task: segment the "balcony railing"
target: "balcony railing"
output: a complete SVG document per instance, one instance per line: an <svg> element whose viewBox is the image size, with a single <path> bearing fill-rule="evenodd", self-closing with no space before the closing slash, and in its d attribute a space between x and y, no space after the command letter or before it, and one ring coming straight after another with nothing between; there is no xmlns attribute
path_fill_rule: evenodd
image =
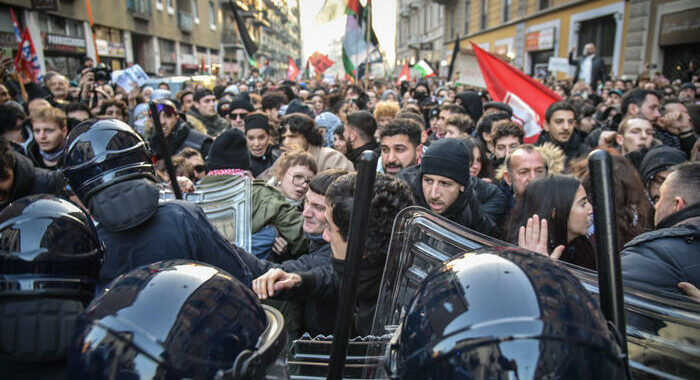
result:
<svg viewBox="0 0 700 380"><path fill-rule="evenodd" d="M188 33L192 31L193 29L193 16L188 13L182 11L178 11L178 25L181 31Z"/></svg>
<svg viewBox="0 0 700 380"><path fill-rule="evenodd" d="M142 19L146 20L150 20L152 16L151 4L151 0L127 0L127 10L133 17Z"/></svg>

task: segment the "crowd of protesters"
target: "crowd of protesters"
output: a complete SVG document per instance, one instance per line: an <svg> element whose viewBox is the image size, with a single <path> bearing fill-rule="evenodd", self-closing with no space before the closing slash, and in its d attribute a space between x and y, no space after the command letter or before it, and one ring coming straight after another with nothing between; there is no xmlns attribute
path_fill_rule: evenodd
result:
<svg viewBox="0 0 700 380"><path fill-rule="evenodd" d="M700 269L696 256L700 249L700 112L698 106L698 72L672 81L646 70L634 79L609 77L586 46L587 55L576 62L578 80L546 78L542 81L563 99L548 106L537 141L528 144L510 105L492 100L488 92L431 78L413 83L374 79L362 82L287 81L260 77L257 71L242 80L219 80L213 88L187 81L175 94L165 81L155 88L134 86L130 92L97 76L90 60L74 79L64 73L48 72L41 83L18 84L8 78L0 87L0 199L3 208L23 196L45 192L69 198L85 209L94 210L69 193L60 170L68 133L89 119L116 119L127 124L149 144L160 187L169 188L172 181L165 166L166 151L171 152L178 186L186 192L233 175L252 178L251 205L253 248L247 263L256 279L252 286L262 300L286 288L298 288L277 304L297 326L289 330L328 333L337 287L337 276L344 258L354 177L344 174L354 172L361 152L371 149L380 155L370 235L360 280L361 294L354 331L366 333L376 299L393 218L400 209L411 204L422 206L464 227L595 271L596 267L587 153L603 148L612 154L617 225L625 284L674 297L698 297ZM149 116L148 101L155 101L164 140L159 137Z"/></svg>

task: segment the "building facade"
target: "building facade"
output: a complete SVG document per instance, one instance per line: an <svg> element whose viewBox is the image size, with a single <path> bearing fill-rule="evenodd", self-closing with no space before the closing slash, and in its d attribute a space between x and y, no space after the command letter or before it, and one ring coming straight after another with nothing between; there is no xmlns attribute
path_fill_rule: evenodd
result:
<svg viewBox="0 0 700 380"><path fill-rule="evenodd" d="M439 70L441 62L445 59L444 50L444 33L445 13L442 5L430 0L397 0L398 9L396 43L396 60L395 65L399 71L406 61L411 65L423 59L430 63L435 71Z"/></svg>
<svg viewBox="0 0 700 380"><path fill-rule="evenodd" d="M692 58L697 60L700 43L700 32L697 21L700 17L700 3L692 0L468 0L432 0L438 4L443 5L447 16L444 25L444 55L450 58L454 47L454 40L459 36L460 49L471 49L469 42L473 42L485 49L508 58L514 66L533 76L547 75L549 57L566 58L573 49L580 56L585 43L594 42L610 74L635 78L648 62L653 70L658 70L670 78L676 78L685 70ZM561 78L572 73L556 72Z"/></svg>
<svg viewBox="0 0 700 380"><path fill-rule="evenodd" d="M114 71L134 64L139 64L150 75L187 75L198 73L238 77L247 64L227 0L153 0L91 1L93 29L90 24L86 1L58 0L37 2L29 0L0 0L0 43L6 55L17 53L17 46L10 15L11 7L21 26L28 29L41 64L42 72L52 70L74 76L81 67L82 58L87 56L109 65ZM295 0L235 0L240 6L252 5L273 14L296 12L295 25L298 30L298 5ZM279 46L289 48L300 45L298 31L293 42ZM33 4L42 4L43 9L32 8ZM286 5L291 2L295 2L294 8ZM255 39L256 43L260 44L260 39Z"/></svg>

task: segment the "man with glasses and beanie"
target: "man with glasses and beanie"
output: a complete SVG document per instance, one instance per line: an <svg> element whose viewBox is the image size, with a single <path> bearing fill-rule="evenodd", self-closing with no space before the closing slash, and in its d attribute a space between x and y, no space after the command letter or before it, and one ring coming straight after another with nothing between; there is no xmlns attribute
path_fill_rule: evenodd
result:
<svg viewBox="0 0 700 380"><path fill-rule="evenodd" d="M176 154L186 148L192 148L199 152L204 156L208 154L213 141L211 137L196 130L178 113L174 104L169 100L164 99L156 101L156 107L163 133L170 149L171 154ZM154 131L149 141L149 145L154 156L158 157L162 157L163 151L160 140Z"/></svg>
<svg viewBox="0 0 700 380"><path fill-rule="evenodd" d="M255 110L253 105L247 95L239 95L233 98L228 105L228 112L226 117L230 124L230 127L238 129L242 132L246 132L245 124L245 120L248 115Z"/></svg>
<svg viewBox="0 0 700 380"><path fill-rule="evenodd" d="M248 148L250 155L251 170L255 178L265 170L273 165L281 155L281 151L273 146L273 139L271 135L271 128L268 117L263 112L257 112L251 114L245 118L245 134Z"/></svg>

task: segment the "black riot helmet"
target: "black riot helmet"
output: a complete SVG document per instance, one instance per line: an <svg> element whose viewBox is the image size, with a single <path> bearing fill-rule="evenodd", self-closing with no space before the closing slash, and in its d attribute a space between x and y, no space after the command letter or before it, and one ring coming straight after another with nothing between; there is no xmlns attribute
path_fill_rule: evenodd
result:
<svg viewBox="0 0 700 380"><path fill-rule="evenodd" d="M98 191L114 183L137 178L149 178L155 181L155 174L151 159L151 153L146 143L127 123L114 119L108 119L102 120L90 119L75 127L67 136L66 149L61 162L61 167L69 185L82 202L87 205L87 200Z"/></svg>
<svg viewBox="0 0 700 380"><path fill-rule="evenodd" d="M447 262L427 276L419 288L388 349L387 368L392 378L411 379L468 379L477 378L560 379L579 378L602 379L618 379L626 377L625 357L613 334L609 330L596 302L575 277L560 266L539 255L515 250L488 248L469 253Z"/></svg>
<svg viewBox="0 0 700 380"><path fill-rule="evenodd" d="M73 331L75 321L95 293L98 276L105 252L103 244L99 241L92 221L82 210L70 202L51 195L32 195L14 201L0 213L0 313L2 320L0 339L0 364L5 359L12 361L14 366L26 366L23 370L15 367L19 373L27 375L27 370L43 368L50 372L51 366L42 367L35 364L64 360Z"/></svg>
<svg viewBox="0 0 700 380"><path fill-rule="evenodd" d="M242 283L224 271L206 264L182 260L170 260L156 263L138 268L117 278L109 284L105 293L94 299L78 322L75 338L69 353L68 378L91 379L155 378L170 379L190 378L197 379L223 378L242 379L259 379L268 376L286 376L285 350L288 338L280 312L266 306L261 306L254 293Z"/></svg>
<svg viewBox="0 0 700 380"><path fill-rule="evenodd" d="M27 196L14 201L0 213L0 293L3 297L12 296L56 296L82 299L87 303L94 294L99 272L105 253L104 245L99 241L95 227L85 212L71 202L48 194Z"/></svg>

